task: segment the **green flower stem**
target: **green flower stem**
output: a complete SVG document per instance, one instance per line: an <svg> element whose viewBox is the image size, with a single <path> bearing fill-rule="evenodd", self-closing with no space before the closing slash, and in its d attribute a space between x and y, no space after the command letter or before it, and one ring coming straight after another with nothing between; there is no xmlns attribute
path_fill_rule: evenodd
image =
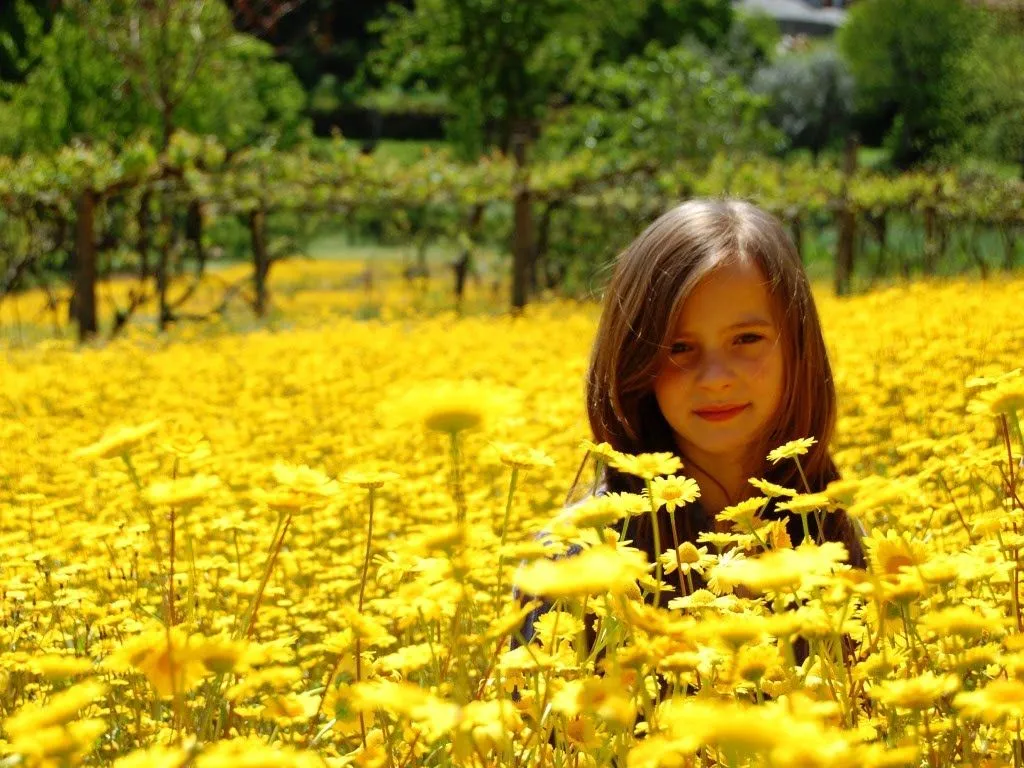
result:
<svg viewBox="0 0 1024 768"><path fill-rule="evenodd" d="M807 512L801 512L800 514L805 540L809 540L810 538L807 516Z"/></svg>
<svg viewBox="0 0 1024 768"><path fill-rule="evenodd" d="M804 485L804 487L807 493L812 493L810 486L804 471L802 465L798 456L794 456L793 458Z"/></svg>
<svg viewBox="0 0 1024 768"><path fill-rule="evenodd" d="M661 549L660 534L657 516L657 511L653 497L650 479L645 479L647 489L651 507L650 518L653 528L655 567L655 590L654 594L655 598L654 602L655 606L660 606L660 598L662 575L662 567L660 559Z"/></svg>
<svg viewBox="0 0 1024 768"><path fill-rule="evenodd" d="M466 505L462 482L459 435L457 431L448 432L449 440L451 465L450 470L450 481L451 491L456 505L457 515L457 522L461 525L466 521Z"/></svg>
<svg viewBox="0 0 1024 768"><path fill-rule="evenodd" d="M679 552L680 544L677 529L675 515L675 510L669 511L669 515L675 555L681 596L693 592L692 583L689 578L689 574L686 574L686 581L690 586L689 592L685 592L682 565Z"/></svg>
<svg viewBox="0 0 1024 768"><path fill-rule="evenodd" d="M152 509L148 503L143 502L142 507L145 512L150 528L150 534L152 539L155 557L157 561L162 561L162 549L159 542L158 527L152 513ZM128 471L130 477L138 493L142 494L142 484L129 454L126 450L120 456Z"/></svg>
<svg viewBox="0 0 1024 768"><path fill-rule="evenodd" d="M247 618L241 634L246 638L250 637L254 626L265 588L292 520L292 514L290 510L286 516L277 536L272 542L270 553L256 594L251 607L247 612Z"/></svg>
<svg viewBox="0 0 1024 768"><path fill-rule="evenodd" d="M496 610L500 604L502 595L502 578L504 562L504 556L503 551L507 535L509 518L518 477L519 467L513 464L502 525L499 554L497 578L497 591L495 599Z"/></svg>
<svg viewBox="0 0 1024 768"><path fill-rule="evenodd" d="M361 576L357 607L358 611L362 613L371 552L375 495L376 486L369 486L368 491L368 529ZM312 737L315 731L324 702L333 682L345 653L340 650L329 674L316 710L310 721L308 736ZM357 683L361 680L361 639L356 632L355 643L355 679ZM364 716L361 711L359 715L361 737L363 749L366 750L366 732Z"/></svg>

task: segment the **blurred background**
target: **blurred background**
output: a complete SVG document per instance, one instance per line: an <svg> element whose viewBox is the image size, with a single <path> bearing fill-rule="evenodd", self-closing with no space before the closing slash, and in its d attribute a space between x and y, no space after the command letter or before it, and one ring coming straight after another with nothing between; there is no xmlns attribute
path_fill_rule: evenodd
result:
<svg viewBox="0 0 1024 768"><path fill-rule="evenodd" d="M112 339L126 329L223 320L238 324L294 322L304 308L368 318L403 312L446 311L501 313L555 297L598 298L611 259L650 221L673 203L698 194L751 198L785 220L813 279L842 296L896 281L959 274L987 277L1016 271L1024 258L1024 3L1007 0L638 0L594 3L577 0L418 0L398 3L313 0L1 0L0 5L0 337L17 342L47 337Z"/></svg>

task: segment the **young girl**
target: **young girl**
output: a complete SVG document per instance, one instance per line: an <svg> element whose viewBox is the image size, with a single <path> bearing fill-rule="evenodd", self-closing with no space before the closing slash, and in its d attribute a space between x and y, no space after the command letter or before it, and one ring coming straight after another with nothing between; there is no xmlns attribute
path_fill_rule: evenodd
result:
<svg viewBox="0 0 1024 768"><path fill-rule="evenodd" d="M760 493L747 479L759 478L806 493L807 489L793 460L772 463L765 459L770 450L798 438L817 438L800 460L810 492L819 492L840 476L828 450L836 419L836 396L829 360L810 286L794 244L776 218L750 203L738 200L695 199L669 210L646 228L618 258L606 291L586 384L586 401L593 438L623 453L674 452L683 462L681 473L697 481L700 499L675 513L679 540L696 543L700 534L715 530L718 511ZM824 515L823 539L844 542L852 566L864 568L861 534L842 510ZM653 562L658 555L649 514L629 519L625 536ZM643 480L608 467L591 492L641 492ZM773 500L760 512L763 519L784 519L794 546L805 538L801 517L777 510ZM669 549L673 540L668 512L662 508L657 517L662 549ZM533 634L533 621L551 605L543 605L526 618L521 632L528 641ZM661 604L679 595L663 590ZM809 534L817 540L818 531L812 519ZM706 586L698 577L693 589Z"/></svg>

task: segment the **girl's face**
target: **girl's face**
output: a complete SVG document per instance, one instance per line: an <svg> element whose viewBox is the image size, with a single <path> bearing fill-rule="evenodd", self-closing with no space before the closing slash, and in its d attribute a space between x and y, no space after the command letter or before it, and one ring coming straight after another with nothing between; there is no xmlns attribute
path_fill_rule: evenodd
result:
<svg viewBox="0 0 1024 768"><path fill-rule="evenodd" d="M745 260L721 266L701 281L685 301L674 335L670 336L671 351L654 380L654 391L660 410L671 427L682 452L697 461L708 457L745 462L764 459L746 454L774 417L781 398L784 378L783 345L773 315L765 278L755 263Z"/></svg>

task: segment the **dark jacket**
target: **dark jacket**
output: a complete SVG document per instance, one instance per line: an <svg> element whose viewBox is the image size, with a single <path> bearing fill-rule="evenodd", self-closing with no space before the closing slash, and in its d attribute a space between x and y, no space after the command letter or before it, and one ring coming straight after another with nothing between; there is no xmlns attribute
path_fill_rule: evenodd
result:
<svg viewBox="0 0 1024 768"><path fill-rule="evenodd" d="M849 562L853 567L862 569L866 567L863 549L861 541L866 532L844 514L831 512L825 516L825 539L844 542L849 553ZM787 531L794 545L798 545L804 538L803 525L799 516L776 509L777 499L771 499L761 513L761 517L767 520L787 518ZM696 534L690 540L680 530L680 545L685 540L693 541L700 532L713 530L713 522L698 500L686 507L686 514L692 522L691 530ZM519 634L528 644L534 636L534 622L553 607L552 601L544 601L525 618L518 633L511 638L510 650L520 646ZM555 560L577 555L583 547L574 543L564 553L552 556ZM596 633L592 622L585 619L588 647L593 644ZM522 605L535 597L523 594L513 586L513 597ZM692 576L694 590L706 588L706 582L695 572ZM631 520L627 530L626 539L636 539L631 534L642 515ZM661 594L661 606L666 607L669 600L677 595L664 590ZM817 527L813 517L809 521L809 531L813 539L817 537ZM535 536L537 540L544 541L551 535L546 529ZM663 550L670 549L672 540L661 535ZM797 646L798 663L807 656L807 651ZM598 486L593 495L602 495L606 492L604 486ZM561 515L567 514L576 504L566 506ZM653 561L653 554L648 552L648 560ZM648 601L653 603L653 596L648 596Z"/></svg>

